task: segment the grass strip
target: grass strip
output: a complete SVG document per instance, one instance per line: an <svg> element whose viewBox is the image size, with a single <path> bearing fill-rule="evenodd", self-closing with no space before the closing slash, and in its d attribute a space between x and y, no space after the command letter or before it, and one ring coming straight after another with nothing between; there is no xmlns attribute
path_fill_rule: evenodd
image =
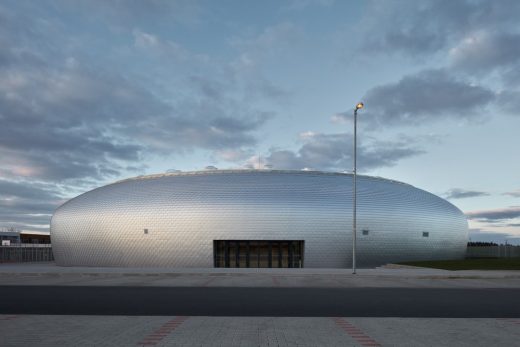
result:
<svg viewBox="0 0 520 347"><path fill-rule="evenodd" d="M424 261L412 261L402 262L398 264L431 268L450 270L520 270L520 257L515 258L477 258L454 260Z"/></svg>

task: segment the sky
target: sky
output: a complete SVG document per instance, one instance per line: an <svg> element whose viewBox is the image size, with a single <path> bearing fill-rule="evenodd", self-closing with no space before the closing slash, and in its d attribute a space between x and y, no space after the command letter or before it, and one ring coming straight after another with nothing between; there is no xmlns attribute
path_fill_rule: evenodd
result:
<svg viewBox="0 0 520 347"><path fill-rule="evenodd" d="M358 118L358 172L403 181L449 200L467 215L471 240L520 244L520 0L345 1L323 0L274 1L118 0L1 0L0 5L0 228L13 227L22 230L48 230L53 211L61 204L78 194L123 178L176 170L200 170L211 165L220 169L239 168L310 169L328 171L351 171L353 166L353 108L359 100L366 103Z"/></svg>

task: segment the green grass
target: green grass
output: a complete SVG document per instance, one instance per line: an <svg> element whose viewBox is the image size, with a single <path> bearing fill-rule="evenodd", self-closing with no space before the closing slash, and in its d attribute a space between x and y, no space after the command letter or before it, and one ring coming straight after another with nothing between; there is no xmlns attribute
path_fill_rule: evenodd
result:
<svg viewBox="0 0 520 347"><path fill-rule="evenodd" d="M483 258L471 259L451 260L429 261L416 261L402 262L398 264L422 267L450 270L520 270L520 257L518 258Z"/></svg>

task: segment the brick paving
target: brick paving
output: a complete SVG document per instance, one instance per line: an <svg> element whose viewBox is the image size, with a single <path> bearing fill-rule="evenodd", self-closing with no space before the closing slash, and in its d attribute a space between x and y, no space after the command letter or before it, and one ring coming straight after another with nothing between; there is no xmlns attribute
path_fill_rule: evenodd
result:
<svg viewBox="0 0 520 347"><path fill-rule="evenodd" d="M264 346L268 347L277 346L357 346L361 347L382 346L444 346L448 345L467 346L515 346L520 340L520 318L496 319L393 318L319 317L292 318L286 317L201 317L121 316L56 316L34 315L0 315L0 347L35 346L149 346L153 347L174 346Z"/></svg>

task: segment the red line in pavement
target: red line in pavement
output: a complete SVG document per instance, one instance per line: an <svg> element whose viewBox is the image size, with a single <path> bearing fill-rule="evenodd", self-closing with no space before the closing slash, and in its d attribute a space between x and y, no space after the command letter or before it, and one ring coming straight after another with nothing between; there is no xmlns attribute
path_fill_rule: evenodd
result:
<svg viewBox="0 0 520 347"><path fill-rule="evenodd" d="M179 316L165 323L160 327L156 330L150 333L141 340L141 341L136 344L140 346L151 345L155 345L166 337L171 333L186 320L190 317L184 316Z"/></svg>
<svg viewBox="0 0 520 347"><path fill-rule="evenodd" d="M12 320L18 318L17 316L0 316L0 320Z"/></svg>
<svg viewBox="0 0 520 347"><path fill-rule="evenodd" d="M352 338L363 346L370 347L382 346L378 342L366 334L360 329L344 319L339 317L332 318L336 324L340 327Z"/></svg>

